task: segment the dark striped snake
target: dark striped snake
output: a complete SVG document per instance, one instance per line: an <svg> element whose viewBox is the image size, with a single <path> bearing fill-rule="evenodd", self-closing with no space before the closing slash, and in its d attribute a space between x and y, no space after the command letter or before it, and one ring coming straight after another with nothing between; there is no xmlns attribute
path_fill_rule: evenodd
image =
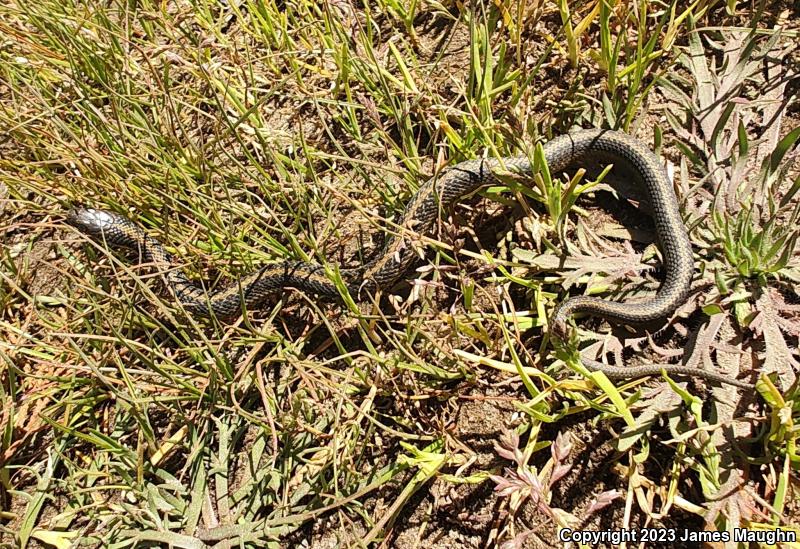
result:
<svg viewBox="0 0 800 549"><path fill-rule="evenodd" d="M551 334L563 339L568 332L568 321L574 313L590 313L618 323L639 324L665 318L686 301L694 271L691 245L679 211L677 199L665 169L654 153L641 142L624 133L594 129L577 131L554 139L544 145L545 158L551 172L558 173L581 167L614 165L614 169L632 177L644 188L653 212L658 241L663 257L664 279L655 296L648 301L631 303L614 302L587 296L571 297L558 306L551 320ZM189 280L181 271L173 268L173 259L161 244L128 219L116 213L94 209L81 208L69 211L67 222L100 242L137 251L141 261L151 263L162 272L169 290L188 312L196 315L229 318L257 306L271 293L290 287L321 296L339 298L339 291L320 264L298 261L286 261L270 264L210 294ZM358 298L380 289L389 289L400 279L417 257L408 234L425 234L430 232L441 211L481 188L499 182L494 173L498 168L523 176L532 176L532 165L527 157L473 160L460 163L424 183L410 201L398 225L403 229L398 236L389 238L379 257L363 267L339 271L351 295ZM662 365L650 364L633 367L612 366L582 357L582 362L589 371L600 371L613 380L661 374L697 376L712 381L748 388L752 385L721 374L684 365Z"/></svg>

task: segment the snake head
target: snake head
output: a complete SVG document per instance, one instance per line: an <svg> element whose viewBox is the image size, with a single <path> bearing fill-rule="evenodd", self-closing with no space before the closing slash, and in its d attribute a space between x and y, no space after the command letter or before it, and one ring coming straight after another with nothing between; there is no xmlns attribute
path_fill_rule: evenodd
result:
<svg viewBox="0 0 800 549"><path fill-rule="evenodd" d="M73 208L66 214L66 222L89 236L100 237L106 232L112 229L115 225L119 223L119 216L110 212L89 208Z"/></svg>

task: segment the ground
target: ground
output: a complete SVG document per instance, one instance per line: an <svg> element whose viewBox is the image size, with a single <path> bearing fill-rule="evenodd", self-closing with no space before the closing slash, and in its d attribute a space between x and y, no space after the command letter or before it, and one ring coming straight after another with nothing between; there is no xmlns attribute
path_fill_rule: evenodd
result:
<svg viewBox="0 0 800 549"><path fill-rule="evenodd" d="M800 153L800 12L790 2L538 2L330 1L10 2L0 5L0 401L0 543L4 547L136 546L209 547L553 547L563 528L594 531L659 527L690 531L799 530L797 451L800 283ZM398 284L356 302L342 285L338 299L287 289L234 319L205 319L189 313L169 295L164 272L67 225L70 208L91 206L125 215L168 248L173 264L211 295L258 268L283 260L312 260L328 266L331 280L380 256L404 209L423 182L463 159L537 155L537 145L578 127L602 127L632 133L659 155L672 179L695 254L696 272L689 300L670 317L646 326L622 326L587 316L577 318L568 342L552 337L548 320L555 306L573 294L632 302L650 299L661 280L661 258L646 196L614 170L595 185L596 172L505 179L441 213L432 234L415 236L419 259ZM681 377L610 381L579 366L577 351L615 364L678 364L716 370L756 386L748 390Z"/></svg>

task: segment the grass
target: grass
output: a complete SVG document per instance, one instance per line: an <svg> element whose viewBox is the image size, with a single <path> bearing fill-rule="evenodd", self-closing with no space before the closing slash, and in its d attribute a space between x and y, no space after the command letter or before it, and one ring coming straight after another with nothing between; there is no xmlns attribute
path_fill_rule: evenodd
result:
<svg viewBox="0 0 800 549"><path fill-rule="evenodd" d="M325 545L407 547L438 541L464 547L524 547L537 537L552 544L560 527L788 528L797 528L798 316L798 140L796 24L764 2L750 11L734 2L476 3L378 1L359 8L348 2L65 2L11 2L0 7L0 186L0 428L0 540L4 547L71 546L277 547ZM576 125L612 127L640 135L670 161L699 265L692 301L654 333L626 335L584 318L566 354L556 356L547 340L547 315L571 291L628 300L652 294L658 277L648 274L658 256L646 227L628 229L628 203L603 204L604 184L545 171L531 183L508 178L465 204L419 245L425 258L407 276L412 288L398 287L365 303L328 303L291 290L233 323L194 319L161 293L157 275L64 226L63 212L79 203L125 213L167 245L185 271L211 291L271 260L312 259L332 267L359 265L373 255L419 185L440 168L476 156L542 155L536 144ZM757 394L659 380L616 383L570 371L576 347L622 359L689 363L761 379Z"/></svg>

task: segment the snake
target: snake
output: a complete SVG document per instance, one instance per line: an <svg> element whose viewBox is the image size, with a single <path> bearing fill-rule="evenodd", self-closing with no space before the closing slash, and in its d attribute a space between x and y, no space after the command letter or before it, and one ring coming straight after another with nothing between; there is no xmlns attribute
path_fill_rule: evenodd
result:
<svg viewBox="0 0 800 549"><path fill-rule="evenodd" d="M687 301L694 272L693 252L674 189L664 166L656 155L641 141L624 132L599 129L585 129L570 132L554 138L542 145L544 160L551 173L560 173L587 167L599 170L611 164L614 170L636 180L650 205L656 230L656 239L663 258L663 280L653 298L639 302L617 302L589 296L574 296L560 303L551 317L550 330L557 340L565 340L569 331L569 320L577 313L599 316L616 323L635 325L664 319ZM150 263L163 274L167 288L188 313L195 315L226 319L258 306L270 295L289 287L324 297L339 299L342 295L323 264L292 260L271 263L212 292L192 281L175 265L171 255L161 243L128 218L112 211L77 206L67 213L66 222L91 238L116 248L127 248L138 252L140 262ZM358 298L393 287L419 256L414 245L414 236L430 233L443 211L484 187L501 182L499 172L526 177L534 176L535 163L527 156L501 158L482 158L460 162L424 182L410 199L397 225L400 229L388 237L382 250L375 259L359 267L338 270L349 294ZM750 389L752 385L726 375L681 364L646 364L632 367L608 365L582 356L581 361L587 370L603 372L611 380L629 379L662 374L701 377L708 381Z"/></svg>

